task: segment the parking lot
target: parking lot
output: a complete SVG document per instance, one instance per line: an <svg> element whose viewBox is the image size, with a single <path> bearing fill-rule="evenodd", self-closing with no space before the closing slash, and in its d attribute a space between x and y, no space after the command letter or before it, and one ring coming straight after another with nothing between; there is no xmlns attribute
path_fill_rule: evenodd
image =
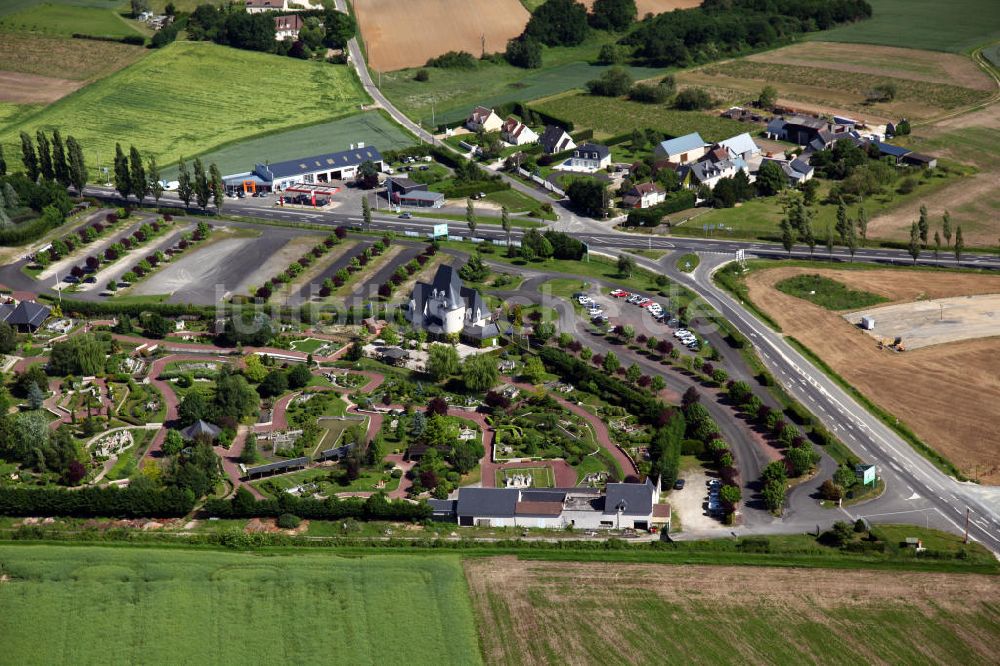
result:
<svg viewBox="0 0 1000 666"><path fill-rule="evenodd" d="M677 327L680 325L675 312L671 311L668 298L656 297L649 298L622 290L604 291L591 290L587 293L578 295L576 301L590 317L606 318L609 325L631 326L637 335L644 335L648 338L666 339L674 344L675 348L686 347L696 352L703 342L693 334Z"/></svg>
<svg viewBox="0 0 1000 666"><path fill-rule="evenodd" d="M683 479L685 483L683 489L675 489L671 491L667 498L674 512L678 515L683 531L694 533L707 530L717 530L720 525L719 520L710 515L709 482L719 483L717 479L708 475L701 466L682 473L679 478Z"/></svg>

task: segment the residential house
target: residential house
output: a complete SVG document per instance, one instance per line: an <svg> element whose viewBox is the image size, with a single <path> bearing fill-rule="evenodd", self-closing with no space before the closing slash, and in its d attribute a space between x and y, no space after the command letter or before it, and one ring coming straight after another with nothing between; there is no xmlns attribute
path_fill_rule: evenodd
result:
<svg viewBox="0 0 1000 666"><path fill-rule="evenodd" d="M706 159L683 167L681 173L681 180L693 187L704 185L712 190L721 179L735 176L738 171L742 170L750 174L746 164L741 158L730 159L728 157L720 160Z"/></svg>
<svg viewBox="0 0 1000 666"><path fill-rule="evenodd" d="M710 146L697 132L661 142L654 150L654 157L659 160L663 160L670 164L683 165L699 160L707 153Z"/></svg>
<svg viewBox="0 0 1000 666"><path fill-rule="evenodd" d="M811 179L814 175L814 169L809 163L808 159L803 157L799 157L792 159L780 159L767 157L762 160L762 164L765 162L773 162L779 165L786 176L790 185L795 186Z"/></svg>
<svg viewBox="0 0 1000 666"><path fill-rule="evenodd" d="M553 154L569 150L576 148L576 144L568 132L561 127L554 125L547 125L539 140L545 154Z"/></svg>
<svg viewBox="0 0 1000 666"><path fill-rule="evenodd" d="M499 328L491 319L489 309L477 290L464 286L456 269L446 264L438 267L432 283L417 282L404 311L407 320L432 335L441 337L455 334L481 345L493 345L499 337Z"/></svg>
<svg viewBox="0 0 1000 666"><path fill-rule="evenodd" d="M608 483L605 490L584 487L540 489L526 488L460 488L455 505L435 505L435 516L446 520L454 516L459 525L469 526L542 528L564 529L569 526L581 529L670 529L670 505L659 503L659 487L648 478L645 483Z"/></svg>
<svg viewBox="0 0 1000 666"><path fill-rule="evenodd" d="M611 150L606 146L598 144L586 143L573 149L573 156L554 168L559 170L576 172L591 173L607 168L611 162Z"/></svg>
<svg viewBox="0 0 1000 666"><path fill-rule="evenodd" d="M666 193L659 184L651 182L636 184L623 196L623 206L631 208L638 208L642 209L649 208L665 201Z"/></svg>
<svg viewBox="0 0 1000 666"><path fill-rule="evenodd" d="M245 0L244 4L246 12L251 14L262 13L272 11L299 11L312 8L308 1L300 0Z"/></svg>
<svg viewBox="0 0 1000 666"><path fill-rule="evenodd" d="M4 321L20 333L34 333L39 329L52 312L48 306L33 301L23 300L17 303L0 304L0 321Z"/></svg>
<svg viewBox="0 0 1000 666"><path fill-rule="evenodd" d="M502 119L490 108L478 106L473 109L465 124L468 129L474 132L482 131L487 132L499 131L503 127L504 123Z"/></svg>
<svg viewBox="0 0 1000 666"><path fill-rule="evenodd" d="M513 117L508 117L501 127L501 139L506 142L513 145L523 145L537 142L539 138L538 134L532 130L524 123Z"/></svg>
<svg viewBox="0 0 1000 666"><path fill-rule="evenodd" d="M748 161L760 154L761 150L753 140L749 133L743 133L717 143L717 146L724 148L728 151L730 157L737 157L742 159Z"/></svg>
<svg viewBox="0 0 1000 666"><path fill-rule="evenodd" d="M294 41L298 39L299 32L304 24L302 17L297 14L274 16L275 28L275 39L280 41L285 40L289 40Z"/></svg>

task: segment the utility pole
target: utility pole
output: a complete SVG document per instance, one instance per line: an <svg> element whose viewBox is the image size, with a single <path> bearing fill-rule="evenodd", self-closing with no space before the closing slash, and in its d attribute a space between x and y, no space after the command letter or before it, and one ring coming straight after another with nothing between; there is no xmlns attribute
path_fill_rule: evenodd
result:
<svg viewBox="0 0 1000 666"><path fill-rule="evenodd" d="M969 530L970 514L970 510L967 506L966 513L965 526L964 543L968 545L969 539Z"/></svg>

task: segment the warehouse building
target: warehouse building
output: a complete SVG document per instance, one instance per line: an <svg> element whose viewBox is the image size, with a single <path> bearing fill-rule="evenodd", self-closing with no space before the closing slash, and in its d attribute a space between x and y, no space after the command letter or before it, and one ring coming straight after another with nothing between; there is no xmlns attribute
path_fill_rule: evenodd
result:
<svg viewBox="0 0 1000 666"><path fill-rule="evenodd" d="M284 190L292 185L301 184L321 184L354 179L358 174L362 164L372 161L377 171L382 171L384 166L383 158L378 149L360 143L347 150L269 164L265 163L257 163L252 171L225 176L223 180L228 190L241 189L248 192Z"/></svg>

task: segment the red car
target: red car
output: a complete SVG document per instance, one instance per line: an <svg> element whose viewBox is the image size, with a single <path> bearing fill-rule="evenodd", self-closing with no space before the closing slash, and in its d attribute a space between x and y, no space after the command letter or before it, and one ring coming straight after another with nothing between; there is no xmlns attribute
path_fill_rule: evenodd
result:
<svg viewBox="0 0 1000 666"><path fill-rule="evenodd" d="M612 291L611 290L610 295L616 298L625 298L629 296L629 292L620 289L616 289Z"/></svg>

